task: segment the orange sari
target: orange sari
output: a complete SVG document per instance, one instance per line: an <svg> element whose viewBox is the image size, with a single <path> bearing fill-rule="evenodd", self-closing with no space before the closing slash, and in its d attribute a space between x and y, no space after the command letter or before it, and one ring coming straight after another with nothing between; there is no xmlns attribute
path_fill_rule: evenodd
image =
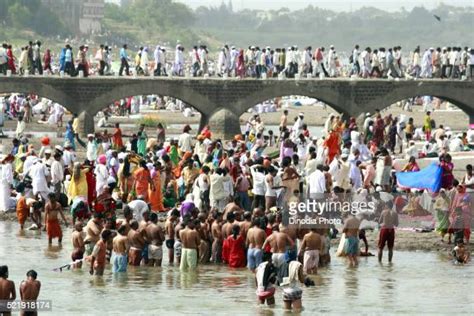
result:
<svg viewBox="0 0 474 316"><path fill-rule="evenodd" d="M150 175L150 171L147 169L141 167L134 173L135 181L135 187L136 195L138 196L142 196L144 197L144 201L148 203L149 199L148 192Z"/></svg>
<svg viewBox="0 0 474 316"><path fill-rule="evenodd" d="M16 212L19 224L23 226L25 222L29 215L29 208L26 202L26 197L22 195L18 201L16 208Z"/></svg>
<svg viewBox="0 0 474 316"><path fill-rule="evenodd" d="M150 186L149 191L148 189L149 197L149 201L151 208L152 212L160 212L164 210L163 200L163 196L161 188L161 176L160 172L155 172L155 173L152 178L152 181L154 185L155 190L153 191Z"/></svg>

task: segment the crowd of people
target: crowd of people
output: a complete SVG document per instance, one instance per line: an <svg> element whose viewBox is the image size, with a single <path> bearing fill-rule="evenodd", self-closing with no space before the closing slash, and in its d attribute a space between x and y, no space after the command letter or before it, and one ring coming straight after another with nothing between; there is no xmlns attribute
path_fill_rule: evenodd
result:
<svg viewBox="0 0 474 316"><path fill-rule="evenodd" d="M195 270L198 264L226 264L232 268L247 268L255 273L258 302L274 305L277 286L281 287L284 304L288 308L301 309L302 285L311 286L312 280L306 276L317 273L319 267L329 265L331 240L342 230L345 242L342 253L346 255L351 265L356 267L358 255L370 255L362 220L376 221L380 227L378 258L382 260L384 247L388 245L388 260L392 261L396 227L399 223L399 214L421 215L431 207L437 221L436 230L443 236L454 236L455 245L454 256L459 262L467 262L471 229L474 180L471 164L462 178L455 179L451 147L442 124L437 126L427 111L418 138L427 142L421 151L415 146L415 122L379 113L368 114L361 127L353 117L346 121L331 113L325 124L322 137L311 136L303 113L299 113L292 123L285 109L282 114L278 132L269 130L259 115L254 115L247 123L246 131L227 141L215 138L208 126L196 132L187 124L177 139L166 137L166 128L160 124L154 136L143 125L130 137L126 138L117 122L112 133L106 131L89 134L85 143L79 137L77 115L67 122L63 143L54 145L48 136L41 138L41 148L35 148L24 133L17 133L18 138L12 139L12 149L0 156L0 212L15 209L20 227L24 230L27 219L33 222L29 229L46 230L49 243L64 240L62 223L73 226L71 265L79 269L87 260L91 274L102 275L110 262L113 273L126 272L129 265L161 266L165 255L170 265L177 264L182 272ZM337 213L344 221L341 227L329 224L306 227L291 224L286 220L291 203L326 200L372 202L375 207L371 212ZM434 194L397 186L395 171L415 172L420 170L416 160L436 156L442 169L442 191ZM5 99L7 109L15 108L19 124L24 124L32 97L28 97L17 106L18 99ZM459 143L459 150L473 150L474 131L470 130L450 141ZM401 167L395 160L396 151L407 156L408 163ZM429 195L430 207L423 206L422 194ZM86 161L79 161L77 151L85 150ZM365 249L359 248L359 238L364 241ZM426 144L433 147L423 154Z"/></svg>
<svg viewBox="0 0 474 316"><path fill-rule="evenodd" d="M135 52L130 52L127 44L123 45L115 57L110 46L101 44L97 48L90 50L88 45L78 46L76 54L68 42L56 56L48 48L43 55L41 41L30 41L26 46L22 47L18 57L15 56L12 45L4 43L0 49L0 73L10 74L30 75L48 73L67 74L71 76L112 75L112 61L120 62L120 69L114 73L120 75L131 75L131 67L134 75L141 76L206 76L267 78L278 77L294 78L299 76L306 77L413 78L449 78L454 79L473 78L474 68L474 49L467 47L432 47L421 50L419 46L408 54L402 53L402 47L398 46L388 48L382 47L375 49L369 47L362 49L356 44L352 52L339 56L333 44L326 50L323 46L313 49L310 45L301 50L295 45L285 48L278 48L251 46L247 48L225 45L217 52L210 54L206 45L193 46L187 54L183 45L177 44L174 54L167 52L167 48L157 45L154 49L146 46L141 47Z"/></svg>

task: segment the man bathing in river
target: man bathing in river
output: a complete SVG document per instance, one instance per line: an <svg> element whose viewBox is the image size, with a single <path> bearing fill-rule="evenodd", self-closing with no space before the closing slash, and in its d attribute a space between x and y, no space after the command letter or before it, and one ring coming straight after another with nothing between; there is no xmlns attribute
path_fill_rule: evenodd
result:
<svg viewBox="0 0 474 316"><path fill-rule="evenodd" d="M158 221L158 215L155 213L151 213L150 217L150 221L149 225L145 228L147 239L150 243L148 246L148 260L149 258L148 265L151 266L155 266L160 267L162 263L163 253L162 245L165 238L164 233L161 227L157 225Z"/></svg>
<svg viewBox="0 0 474 316"><path fill-rule="evenodd" d="M29 270L26 275L28 280L21 281L19 290L22 302L36 302L40 292L41 287L41 283L37 279L37 272L33 270ZM26 311L22 310L20 314L22 316L35 316L38 314L37 311Z"/></svg>
<svg viewBox="0 0 474 316"><path fill-rule="evenodd" d="M9 275L7 266L0 266L0 315L7 316L11 315L11 313L7 307L7 301L14 301L16 298L16 293L14 281L8 280Z"/></svg>
<svg viewBox="0 0 474 316"><path fill-rule="evenodd" d="M71 258L73 262L83 259L83 256L85 251L85 247L83 235L83 229L82 224L81 222L77 222L74 226L74 231L71 236L73 247L74 248L72 254L71 253ZM75 264L75 267L80 268L82 267L82 261Z"/></svg>
<svg viewBox="0 0 474 316"><path fill-rule="evenodd" d="M307 274L317 274L317 270L319 263L320 254L322 254L324 245L323 241L321 237L317 232L317 228L311 228L310 232L304 235L299 251L298 257L301 257L303 254L303 263L304 261L303 271Z"/></svg>
<svg viewBox="0 0 474 316"><path fill-rule="evenodd" d="M170 216L166 219L165 226L165 237L166 239L165 244L168 251L169 264L172 265L174 262L174 255L175 233L175 226L178 220L179 216L179 212L177 209L173 209L170 214Z"/></svg>
<svg viewBox="0 0 474 316"><path fill-rule="evenodd" d="M378 259L380 263L382 261L383 251L386 243L388 247L388 261L392 262L394 242L395 242L395 228L399 223L398 214L393 208L393 204L391 200L385 203L385 207L381 214L379 221L381 227L379 235L378 248Z"/></svg>
<svg viewBox="0 0 474 316"><path fill-rule="evenodd" d="M107 242L111 237L111 231L106 229L102 231L101 235L101 239L96 243L92 252L91 258L90 273L92 275L102 276L104 272L106 263Z"/></svg>
<svg viewBox="0 0 474 316"><path fill-rule="evenodd" d="M58 238L59 245L62 241L62 232L58 217L60 214L67 228L68 224L63 212L62 207L56 199L56 193L49 193L48 196L49 200L45 206L45 224L47 231L48 238L49 244L52 244L52 238Z"/></svg>
<svg viewBox="0 0 474 316"><path fill-rule="evenodd" d="M133 266L139 266L142 259L142 252L145 245L145 240L142 234L138 229L139 225L136 220L132 220L130 224L130 230L128 233L128 240L130 244L130 248L128 252L128 263Z"/></svg>
<svg viewBox="0 0 474 316"><path fill-rule="evenodd" d="M278 268L286 261L286 257L285 257L287 249L294 247L294 242L288 234L279 231L278 226L274 226L273 231L271 235L267 237L262 247L264 248L268 243L271 247L272 257L272 261L275 267Z"/></svg>
<svg viewBox="0 0 474 316"><path fill-rule="evenodd" d="M246 241L248 247L247 254L247 263L248 269L255 273L255 269L262 263L263 257L263 244L265 243L266 235L264 230L260 227L261 223L260 218L254 218L252 222L252 227L248 230L247 234Z"/></svg>
<svg viewBox="0 0 474 316"><path fill-rule="evenodd" d="M118 234L113 240L113 251L111 260L112 264L112 272L116 273L119 272L126 272L128 263L127 256L130 247L128 239L126 233L127 228L124 224L117 229Z"/></svg>
<svg viewBox="0 0 474 316"><path fill-rule="evenodd" d="M355 216L350 214L346 219L344 224L343 231L346 237L344 248L346 254L350 262L350 266L358 266L358 261L357 257L359 252L359 242L358 235L360 224L360 220Z"/></svg>
<svg viewBox="0 0 474 316"><path fill-rule="evenodd" d="M102 226L102 216L98 213L94 213L93 218L88 221L85 231L86 231L86 236L84 242L85 243L86 255L91 255L92 252L96 243L100 240L101 236Z"/></svg>
<svg viewBox="0 0 474 316"><path fill-rule="evenodd" d="M180 266L180 271L194 270L196 269L198 257L198 251L200 243L200 238L199 233L195 229L195 224L193 219L187 216L183 221L183 223L186 227L179 232L182 245L182 250Z"/></svg>

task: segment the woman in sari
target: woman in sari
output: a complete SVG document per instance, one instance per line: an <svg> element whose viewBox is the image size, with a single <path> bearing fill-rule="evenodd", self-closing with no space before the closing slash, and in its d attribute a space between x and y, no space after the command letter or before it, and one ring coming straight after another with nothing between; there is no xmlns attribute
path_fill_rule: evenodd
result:
<svg viewBox="0 0 474 316"><path fill-rule="evenodd" d="M158 162L156 162L153 169L151 173L151 179L153 186L150 185L149 192L150 207L152 212L160 212L164 211L163 198L161 179L161 164Z"/></svg>
<svg viewBox="0 0 474 316"><path fill-rule="evenodd" d="M339 135L336 131L332 130L331 130L328 137L327 138L324 142L323 146L327 148L328 150L328 159L327 164L330 164L331 162L334 158L336 156L340 153L340 140Z"/></svg>
<svg viewBox="0 0 474 316"><path fill-rule="evenodd" d="M449 206L450 202L445 189L441 189L438 196L436 198L433 207L435 211L436 219L437 221L436 230L441 236L441 241L444 242L444 237L448 231L449 225Z"/></svg>
<svg viewBox="0 0 474 316"><path fill-rule="evenodd" d="M154 190L154 186L151 177L149 169L147 168L146 161L141 159L140 164L140 168L134 173L135 183L135 191L137 195L138 196L142 196L144 201L148 203L149 201L149 186L151 186L152 190Z"/></svg>
<svg viewBox="0 0 474 316"><path fill-rule="evenodd" d="M244 49L240 49L239 54L237 58L237 69L236 67L237 76L241 78L241 79L244 78L245 72L244 52L243 50Z"/></svg>
<svg viewBox="0 0 474 316"><path fill-rule="evenodd" d="M282 186L286 188L286 191L284 192L285 196L284 201L288 201L290 197L294 194L295 190L299 190L299 179L300 177L298 173L295 168L291 165L291 157L287 157L283 159L282 163L283 173L281 179L282 177Z"/></svg>
<svg viewBox="0 0 474 316"><path fill-rule="evenodd" d="M81 197L88 198L88 184L86 175L84 170L81 169L81 163L75 162L73 167L73 171L71 180L67 189L67 193L69 200L69 205L77 197Z"/></svg>
<svg viewBox="0 0 474 316"><path fill-rule="evenodd" d="M461 184L457 186L457 191L454 196L451 206L450 213L450 220L451 226L456 223L456 213L461 211L461 215L462 219L463 227L454 227L450 227L449 231L450 235L449 238L451 241L451 234L457 230L463 229L463 235L465 244L469 244L471 230L470 226L471 222L472 203L470 194L466 190L466 186Z"/></svg>
<svg viewBox="0 0 474 316"><path fill-rule="evenodd" d="M224 243L224 247L227 248L228 258L228 263L229 267L234 268L240 268L245 267L246 262L245 247L245 242L242 235L240 233L240 226L236 224L232 228L232 234L226 238L228 239Z"/></svg>
<svg viewBox="0 0 474 316"><path fill-rule="evenodd" d="M132 189L133 188L134 178L132 173L130 159L128 155L125 157L124 162L120 167L118 173L119 189L120 187L121 198L124 202L128 201L128 196Z"/></svg>
<svg viewBox="0 0 474 316"><path fill-rule="evenodd" d="M146 133L144 129L144 126L142 126L141 125L140 130L138 133L138 139L137 146L138 154L143 157L146 155L146 151L147 137Z"/></svg>
<svg viewBox="0 0 474 316"><path fill-rule="evenodd" d="M416 161L415 157L411 156L409 159L409 162L403 167L402 172L411 172L420 171L420 169Z"/></svg>
<svg viewBox="0 0 474 316"><path fill-rule="evenodd" d="M380 147L384 139L384 122L380 115L378 115L375 121L373 137L372 140L376 143L377 147Z"/></svg>
<svg viewBox="0 0 474 316"><path fill-rule="evenodd" d="M451 155L448 154L440 156L440 165L442 169L442 176L441 187L446 189L448 190L452 188L453 187L454 175L453 177L454 164L450 161L452 161Z"/></svg>
<svg viewBox="0 0 474 316"><path fill-rule="evenodd" d="M12 50L12 45L8 45L7 51L8 63L8 69L12 71L11 72L12 74L16 74L16 70L15 63L16 58L14 56Z"/></svg>

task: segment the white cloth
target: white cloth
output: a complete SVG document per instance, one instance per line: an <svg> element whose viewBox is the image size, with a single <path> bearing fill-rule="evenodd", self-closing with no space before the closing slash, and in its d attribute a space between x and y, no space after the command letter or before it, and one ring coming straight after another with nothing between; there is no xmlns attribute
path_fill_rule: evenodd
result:
<svg viewBox="0 0 474 316"><path fill-rule="evenodd" d="M316 169L314 172L309 175L307 180L308 182L309 189L309 193L310 195L315 194L320 194L325 192L326 190L326 181L324 173L319 170Z"/></svg>
<svg viewBox="0 0 474 316"><path fill-rule="evenodd" d="M0 211L6 211L9 209L11 190L11 185L13 182L13 177L12 164L8 163L7 164L3 164L1 165L0 174Z"/></svg>

